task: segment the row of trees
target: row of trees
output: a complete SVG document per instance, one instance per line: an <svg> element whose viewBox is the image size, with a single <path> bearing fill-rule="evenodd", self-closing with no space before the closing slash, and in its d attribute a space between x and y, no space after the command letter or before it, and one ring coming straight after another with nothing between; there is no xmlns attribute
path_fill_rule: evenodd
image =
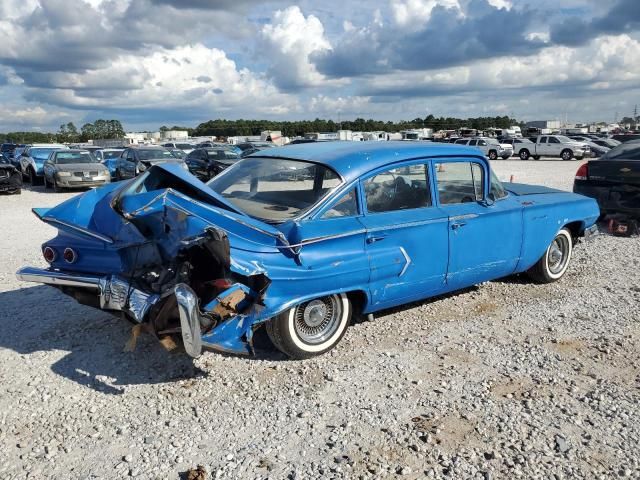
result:
<svg viewBox="0 0 640 480"><path fill-rule="evenodd" d="M464 127L483 129L491 127L505 128L515 125L521 125L518 121L507 116L489 117L482 117L463 119L451 117L436 117L430 115L424 118L418 118L408 121L384 121L360 118L339 122L323 119L292 121L247 120L243 119L235 120L216 119L201 123L196 128L177 126L170 127L164 126L160 127L160 131L175 130L187 130L190 136L217 136L221 137L251 135L258 135L265 130L277 130L290 137L301 136L309 132L335 132L341 129L357 131L381 131L394 132L415 128L431 128L435 130L457 129ZM91 139L122 139L125 133L120 121L99 119L92 123L86 123L79 129L71 122L62 124L57 133L19 132L0 134L0 138L19 143L60 142L84 142Z"/></svg>
<svg viewBox="0 0 640 480"><path fill-rule="evenodd" d="M431 128L435 130L454 129L465 127L481 129L485 129L490 127L505 128L515 125L522 125L518 121L507 116L470 118L464 119L449 117L436 117L430 115L425 118L416 118L410 121L386 122L378 120L360 118L338 122L322 119L293 121L243 120L227 120L223 119L211 120L200 124L194 129L188 129L193 136L223 136L256 135L265 130L280 130L284 136L301 136L308 132L335 132L340 129L359 131L379 131L396 132L403 130L417 128ZM172 127L176 130L180 127Z"/></svg>

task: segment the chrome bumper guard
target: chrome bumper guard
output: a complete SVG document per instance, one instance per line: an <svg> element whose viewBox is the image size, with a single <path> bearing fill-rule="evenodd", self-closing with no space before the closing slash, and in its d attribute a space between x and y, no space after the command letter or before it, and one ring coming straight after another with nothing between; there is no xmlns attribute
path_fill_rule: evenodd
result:
<svg viewBox="0 0 640 480"><path fill-rule="evenodd" d="M40 283L58 287L68 287L95 290L98 295L101 309L126 312L138 323L143 322L150 308L160 299L159 295L147 293L133 287L125 280L116 276L103 277L83 274L72 274L49 269L41 269L30 267L25 267L16 272L16 277L22 281Z"/></svg>
<svg viewBox="0 0 640 480"><path fill-rule="evenodd" d="M584 240L587 241L591 240L596 236L599 234L599 230L597 224L594 224L584 230Z"/></svg>

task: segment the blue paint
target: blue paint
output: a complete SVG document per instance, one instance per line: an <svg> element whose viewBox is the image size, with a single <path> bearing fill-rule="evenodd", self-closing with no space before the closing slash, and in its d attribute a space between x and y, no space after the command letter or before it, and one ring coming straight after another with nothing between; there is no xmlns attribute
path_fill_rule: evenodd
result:
<svg viewBox="0 0 640 480"><path fill-rule="evenodd" d="M271 225L242 213L228 201L176 164L156 165L141 177L86 192L50 209L33 209L40 218L58 228L58 236L44 244L60 252L69 245L78 252L78 263L69 266L59 257L51 267L67 272L131 278L136 268L146 265L163 265L174 260L190 242L212 228L227 235L230 247L230 273L241 278L262 274L271 282L258 303L243 313L223 321L202 336L203 344L229 352L250 353L252 333L259 324L302 302L333 293L358 292L364 299L363 314L463 288L474 284L528 270L541 257L559 229L570 224L578 235L596 222L599 212L596 201L579 195L541 187L506 184L507 196L490 202L488 181L483 186L480 200L447 205L438 197L436 163L476 162L486 178L490 178L490 164L472 148L411 142L326 142L262 150L252 156L313 161L334 169L344 182L305 217ZM365 181L385 170L416 164L425 164L431 196L429 206L376 213L366 211ZM351 217L326 218L322 216L349 190L355 189L359 211ZM146 189L141 182L151 176L171 182L172 188ZM215 309L215 299L201 310Z"/></svg>

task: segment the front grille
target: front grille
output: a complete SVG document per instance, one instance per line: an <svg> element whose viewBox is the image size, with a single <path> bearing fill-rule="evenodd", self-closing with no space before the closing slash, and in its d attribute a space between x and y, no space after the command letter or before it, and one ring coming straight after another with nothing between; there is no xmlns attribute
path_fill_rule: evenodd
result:
<svg viewBox="0 0 640 480"><path fill-rule="evenodd" d="M89 176L98 176L99 174L99 172L98 171L94 171L84 172L81 171L77 172L72 172L73 176L80 177L84 177L86 172Z"/></svg>

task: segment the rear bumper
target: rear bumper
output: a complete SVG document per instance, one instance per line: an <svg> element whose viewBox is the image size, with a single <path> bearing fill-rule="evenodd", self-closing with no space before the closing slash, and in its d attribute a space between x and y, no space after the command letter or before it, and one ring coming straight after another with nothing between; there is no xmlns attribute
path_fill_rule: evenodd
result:
<svg viewBox="0 0 640 480"><path fill-rule="evenodd" d="M607 185L595 185L588 180L576 180L574 183L573 192L595 199L597 202L603 215L617 213L626 215L636 218L640 218L640 187L629 185L621 185L617 186Z"/></svg>
<svg viewBox="0 0 640 480"><path fill-rule="evenodd" d="M245 310L245 313L233 315L214 326L209 316L202 313L199 298L189 286L181 283L174 287L180 320L181 334L186 352L193 357L199 357L203 347L236 354L253 354L252 340L254 324L258 316L258 310L254 307L249 309L241 302L235 303L234 308ZM44 284L59 288L82 303L88 297L97 299L90 306L98 306L102 310L123 312L139 324L145 321L150 310L162 298L158 295L146 293L134 287L122 278L115 276L101 276L64 272L59 270L24 267L15 274L19 280ZM240 291L245 295L250 295L249 289L242 284L236 284L202 307L205 312L215 311L221 303L228 309L231 296ZM84 294L79 296L74 295L79 291Z"/></svg>
<svg viewBox="0 0 640 480"><path fill-rule="evenodd" d="M115 276L99 276L65 272L59 270L24 267L15 274L19 280L50 285L64 290L71 289L79 289L87 293L93 291L100 309L112 311L120 311L126 313L135 321L139 323L143 322L150 308L161 299L159 295L146 293L132 286L122 278Z"/></svg>

